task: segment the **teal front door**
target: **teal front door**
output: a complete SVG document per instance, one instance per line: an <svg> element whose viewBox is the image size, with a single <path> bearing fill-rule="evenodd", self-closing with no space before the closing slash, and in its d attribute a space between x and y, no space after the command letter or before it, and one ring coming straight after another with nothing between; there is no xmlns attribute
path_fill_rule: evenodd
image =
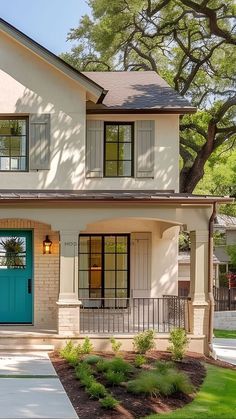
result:
<svg viewBox="0 0 236 419"><path fill-rule="evenodd" d="M15 323L32 323L32 231L12 230L0 230L0 323L8 324Z"/></svg>

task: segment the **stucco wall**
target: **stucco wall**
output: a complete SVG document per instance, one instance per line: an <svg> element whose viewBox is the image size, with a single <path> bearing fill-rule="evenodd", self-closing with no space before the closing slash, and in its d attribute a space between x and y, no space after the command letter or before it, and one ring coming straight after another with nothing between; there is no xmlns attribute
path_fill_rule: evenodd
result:
<svg viewBox="0 0 236 419"><path fill-rule="evenodd" d="M215 329L236 330L236 311L222 311L220 312L215 312L214 315L214 327Z"/></svg>
<svg viewBox="0 0 236 419"><path fill-rule="evenodd" d="M179 119L178 115L137 115L130 117L120 115L112 116L99 116L99 119L105 120L122 121L144 119L155 119L156 123L155 146L155 179L116 178L118 179L85 179L85 131L86 109L86 91L73 81L7 36L0 32L0 83L1 87L0 104L0 115L20 114L27 115L33 113L51 113L51 170L32 171L28 173L1 173L0 184L0 189L13 189L159 189L174 190L178 193L179 149Z"/></svg>

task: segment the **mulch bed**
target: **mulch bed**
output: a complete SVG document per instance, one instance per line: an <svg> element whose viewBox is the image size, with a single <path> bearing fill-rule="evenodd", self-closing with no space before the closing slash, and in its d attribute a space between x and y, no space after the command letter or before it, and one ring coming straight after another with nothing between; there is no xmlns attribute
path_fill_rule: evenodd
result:
<svg viewBox="0 0 236 419"><path fill-rule="evenodd" d="M155 413L164 413L179 408L192 401L195 395L185 395L180 393L167 397L160 396L158 397L149 397L140 395L136 396L129 393L120 386L109 387L109 391L114 397L120 401L120 405L114 410L106 410L101 407L98 401L90 398L89 397L74 375L74 368L69 365L66 361L61 358L57 352L52 352L50 357L56 371L80 419L111 419L115 418L123 419L140 418ZM182 363L176 363L177 368L186 373L197 391L205 378L206 372L205 367L201 361L209 361L204 357L199 357L192 354L188 354ZM158 360L170 360L170 354L165 352L152 351L147 358L151 361ZM133 352L127 352L123 354L124 359L130 362L134 361L135 355ZM113 354L96 353L108 358L115 356ZM218 361L212 360L214 364L221 366ZM102 376L98 381L103 382Z"/></svg>

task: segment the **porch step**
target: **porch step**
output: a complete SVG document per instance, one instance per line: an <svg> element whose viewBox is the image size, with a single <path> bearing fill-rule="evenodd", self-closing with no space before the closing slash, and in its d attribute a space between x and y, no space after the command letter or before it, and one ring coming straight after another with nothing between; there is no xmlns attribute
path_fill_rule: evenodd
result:
<svg viewBox="0 0 236 419"><path fill-rule="evenodd" d="M49 352L54 350L54 345L46 344L42 345L44 344L13 344L13 343L9 341L7 344L7 342L4 344L0 344L0 352L19 352L17 351L26 352L35 352L33 351L41 352L45 352L43 351Z"/></svg>

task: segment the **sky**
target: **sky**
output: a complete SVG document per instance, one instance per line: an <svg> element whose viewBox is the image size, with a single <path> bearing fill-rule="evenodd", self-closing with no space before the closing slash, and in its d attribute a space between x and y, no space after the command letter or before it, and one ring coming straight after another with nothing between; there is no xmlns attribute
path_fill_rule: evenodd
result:
<svg viewBox="0 0 236 419"><path fill-rule="evenodd" d="M0 17L8 22L54 53L57 54L71 50L72 42L66 42L67 35L70 29L78 26L79 21L81 16L89 12L89 8L85 0L0 0Z"/></svg>

